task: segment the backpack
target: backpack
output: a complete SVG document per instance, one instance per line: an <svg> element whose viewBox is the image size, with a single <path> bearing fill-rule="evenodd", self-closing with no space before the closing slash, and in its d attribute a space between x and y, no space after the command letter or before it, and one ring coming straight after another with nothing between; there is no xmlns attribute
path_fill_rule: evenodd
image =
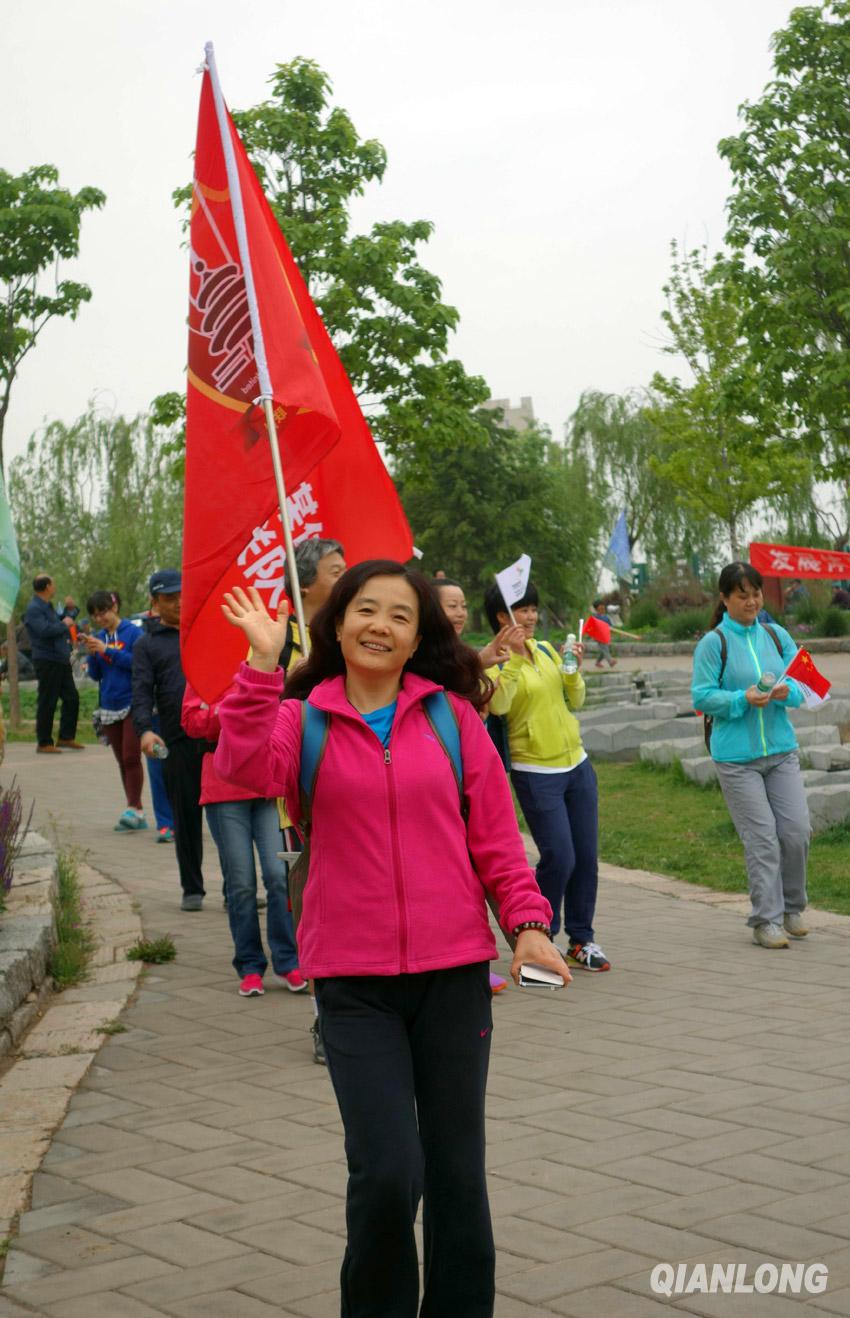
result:
<svg viewBox="0 0 850 1318"><path fill-rule="evenodd" d="M727 659L727 644L725 635L719 626L712 629L718 636L720 645L721 663L718 678L718 686L721 685ZM714 720L712 716L704 713L704 737L706 748L710 755L710 743ZM759 624L770 636L774 643L781 658L783 653L781 643L773 627L765 623Z"/></svg>
<svg viewBox="0 0 850 1318"><path fill-rule="evenodd" d="M327 713L314 707L307 701L301 701L301 758L299 778L300 808L299 830L303 840L303 849L290 866L288 878L289 899L294 927L297 931L303 907L303 895L309 872L312 802L319 770L329 735L330 720ZM445 692L441 690L429 694L423 701L423 709L436 738L450 762L458 791L461 813L465 822L468 814L464 792L463 767L460 731L455 712ZM487 891L486 899L498 922L500 913L494 898ZM511 947L515 947L515 941L507 931L502 930Z"/></svg>

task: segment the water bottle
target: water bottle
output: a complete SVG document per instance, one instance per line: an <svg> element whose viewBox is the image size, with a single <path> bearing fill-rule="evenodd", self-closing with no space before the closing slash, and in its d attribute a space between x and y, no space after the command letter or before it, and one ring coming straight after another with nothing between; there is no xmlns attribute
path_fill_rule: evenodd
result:
<svg viewBox="0 0 850 1318"><path fill-rule="evenodd" d="M762 693L770 692L776 683L776 676L771 672L763 672L760 677L757 684L757 690Z"/></svg>
<svg viewBox="0 0 850 1318"><path fill-rule="evenodd" d="M562 673L569 675L574 675L578 670L578 662L572 648L576 643L576 635L571 633L566 637L566 644L562 660Z"/></svg>
<svg viewBox="0 0 850 1318"><path fill-rule="evenodd" d="M152 757L163 760L169 756L169 749L164 743L156 742L153 746L151 752Z"/></svg>

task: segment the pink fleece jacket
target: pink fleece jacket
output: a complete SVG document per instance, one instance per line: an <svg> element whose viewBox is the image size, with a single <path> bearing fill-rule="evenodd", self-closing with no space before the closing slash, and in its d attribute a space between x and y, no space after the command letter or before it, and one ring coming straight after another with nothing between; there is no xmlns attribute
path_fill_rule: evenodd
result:
<svg viewBox="0 0 850 1318"><path fill-rule="evenodd" d="M212 706L207 705L187 681L183 702L181 720L182 726L190 737L214 742L218 740L220 732L218 713L218 703ZM213 753L208 752L203 755L200 805L258 798L258 793L228 782L216 772Z"/></svg>
<svg viewBox="0 0 850 1318"><path fill-rule="evenodd" d="M307 976L393 975L447 968L495 958L498 954L488 918L484 887L496 897L505 929L527 921L551 921L551 908L540 892L525 855L504 770L483 723L468 702L450 694L460 727L468 821L463 821L451 762L435 737L422 705L422 698L439 687L410 673L403 676L388 752L346 698L342 676L319 683L309 701L330 714L330 728L313 798L310 868L298 933L300 970ZM242 664L234 686L218 707L221 733L215 759L218 774L264 796L284 796L292 818L300 817L298 780L301 744L301 713L298 701L279 702L284 678L280 669L267 675Z"/></svg>

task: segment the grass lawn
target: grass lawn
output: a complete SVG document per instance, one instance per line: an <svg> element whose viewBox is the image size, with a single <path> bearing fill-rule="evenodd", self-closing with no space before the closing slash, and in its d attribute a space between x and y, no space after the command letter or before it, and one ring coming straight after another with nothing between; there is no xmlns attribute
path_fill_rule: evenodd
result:
<svg viewBox="0 0 850 1318"><path fill-rule="evenodd" d="M9 701L7 684L3 683L2 698L3 715L6 727L7 740L11 742L35 742L35 725L37 692L36 682L21 684L20 691L22 726L19 731L13 733L9 721ZM80 707L78 722L77 738L81 743L94 744L96 740L92 728L91 716L98 703L98 687L96 683L85 682L79 689ZM61 706L57 704L56 714L54 720L54 741L58 735L59 719Z"/></svg>
<svg viewBox="0 0 850 1318"><path fill-rule="evenodd" d="M718 787L700 788L684 778L679 767L657 767L642 763L603 763L594 764L599 780L600 814L600 858L608 863L651 871L723 891L747 891L742 849ZM847 877L850 858L850 826L842 825L817 835L812 841L808 873L809 903L839 913L850 914L850 884Z"/></svg>

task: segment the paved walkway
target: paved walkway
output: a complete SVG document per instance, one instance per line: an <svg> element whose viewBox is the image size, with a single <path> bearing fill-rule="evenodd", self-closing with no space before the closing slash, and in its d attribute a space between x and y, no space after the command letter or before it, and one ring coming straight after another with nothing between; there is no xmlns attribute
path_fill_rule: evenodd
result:
<svg viewBox="0 0 850 1318"><path fill-rule="evenodd" d="M680 885L649 887L608 877L601 886L598 929L616 970L600 977L577 973L567 993L535 997L512 988L498 999L489 1100L490 1185L499 1252L497 1318L645 1318L668 1311L702 1315L784 1315L796 1301L789 1294L696 1294L652 1297L649 1274L657 1263L714 1264L745 1264L747 1285L760 1264L822 1261L830 1268L827 1292L801 1298L817 1311L850 1315L850 1034L847 1010L850 921L831 920L786 953L769 953L750 945L739 914L721 903L675 899ZM88 849L89 862L139 898L146 931L174 935L178 960L150 970L124 1017L129 1032L108 1038L79 1089L34 1181L32 1205L9 1252L0 1315L40 1314L55 1318L338 1318L337 1275L343 1245L345 1172L340 1127L327 1074L311 1062L308 1002L271 987L260 1000L240 1000L212 864L208 908L199 915L180 914L174 853L147 836L116 836L111 829L120 807L116 770L108 752L95 748L57 760L36 758L31 746L10 746L5 766L36 799L36 825Z"/></svg>

